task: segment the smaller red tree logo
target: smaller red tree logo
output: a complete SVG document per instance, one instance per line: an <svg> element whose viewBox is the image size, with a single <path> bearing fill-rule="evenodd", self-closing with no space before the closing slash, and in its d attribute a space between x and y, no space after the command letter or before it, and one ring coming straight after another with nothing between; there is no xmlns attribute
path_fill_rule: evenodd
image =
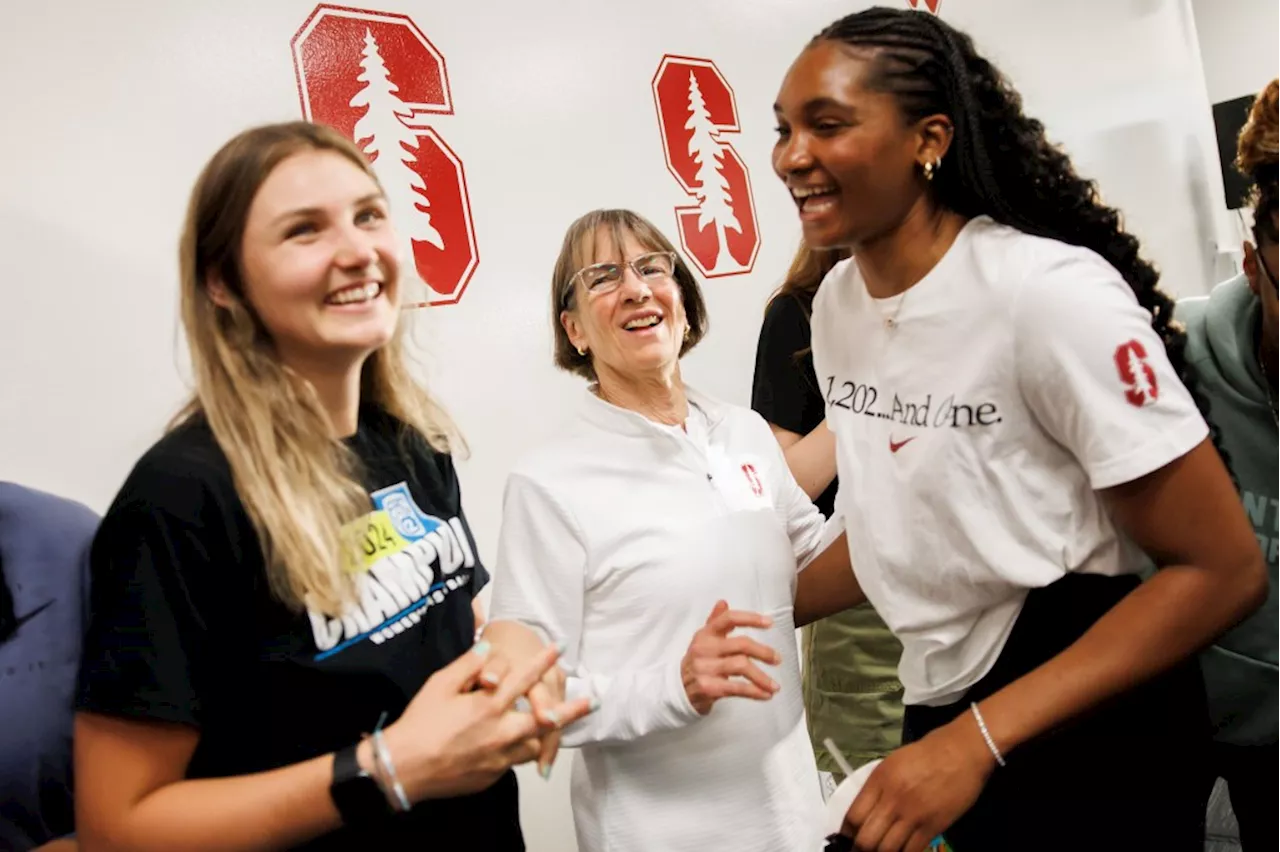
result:
<svg viewBox="0 0 1280 852"><path fill-rule="evenodd" d="M1155 403L1159 395L1159 386L1157 376L1147 359L1147 353L1142 343L1136 340L1130 340L1117 347L1114 354L1114 361L1121 380L1125 387L1125 399L1137 408Z"/></svg>

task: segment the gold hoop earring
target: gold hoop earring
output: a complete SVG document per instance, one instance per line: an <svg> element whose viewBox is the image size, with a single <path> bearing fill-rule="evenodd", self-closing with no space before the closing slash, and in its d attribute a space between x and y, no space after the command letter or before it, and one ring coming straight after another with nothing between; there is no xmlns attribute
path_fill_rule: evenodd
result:
<svg viewBox="0 0 1280 852"><path fill-rule="evenodd" d="M934 173L937 166L934 162L925 162L922 168L926 181L932 181L934 177Z"/></svg>
<svg viewBox="0 0 1280 852"><path fill-rule="evenodd" d="M577 353L584 358L587 354L587 350L581 347L577 347Z"/></svg>
<svg viewBox="0 0 1280 852"><path fill-rule="evenodd" d="M687 324L683 333L683 337L686 341L690 338L691 330Z"/></svg>

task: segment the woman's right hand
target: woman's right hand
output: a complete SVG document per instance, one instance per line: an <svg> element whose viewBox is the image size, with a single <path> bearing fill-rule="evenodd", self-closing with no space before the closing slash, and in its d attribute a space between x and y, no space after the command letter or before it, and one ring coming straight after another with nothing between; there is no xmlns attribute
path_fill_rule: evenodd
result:
<svg viewBox="0 0 1280 852"><path fill-rule="evenodd" d="M563 702L554 708L557 726L541 724L529 713L512 710L516 700L527 693L555 665L560 653L552 646L507 672L495 689L476 690L488 651L488 643L482 642L427 680L399 719L383 733L398 776L411 802L476 792L489 786L511 767L537 758L542 747L541 737L590 713L590 699Z"/></svg>
<svg viewBox="0 0 1280 852"><path fill-rule="evenodd" d="M705 624L694 636L681 664L681 674L685 690L691 704L700 715L707 715L717 700L732 696L764 700L771 698L780 687L751 661L755 660L773 665L780 663L779 654L768 646L744 636L729 636L731 631L740 627L766 629L772 626L772 619L757 613L729 610L726 601L718 601Z"/></svg>

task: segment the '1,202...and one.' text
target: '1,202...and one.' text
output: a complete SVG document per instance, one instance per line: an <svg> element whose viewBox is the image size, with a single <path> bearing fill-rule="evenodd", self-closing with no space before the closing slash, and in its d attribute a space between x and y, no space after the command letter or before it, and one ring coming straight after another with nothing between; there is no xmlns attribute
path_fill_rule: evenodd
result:
<svg viewBox="0 0 1280 852"><path fill-rule="evenodd" d="M954 394L935 401L933 393L927 394L921 399L905 399L894 393L887 409L876 405L881 396L879 390L871 385L847 381L837 383L834 376L827 376L826 398L828 409L842 409L847 412L919 427L946 428L964 428L976 426L991 426L1003 421L994 402L965 403L956 401Z"/></svg>

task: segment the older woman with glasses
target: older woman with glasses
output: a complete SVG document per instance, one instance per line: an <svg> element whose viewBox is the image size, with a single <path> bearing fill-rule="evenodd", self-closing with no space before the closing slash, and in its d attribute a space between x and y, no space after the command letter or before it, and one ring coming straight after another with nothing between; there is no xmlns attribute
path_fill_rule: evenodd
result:
<svg viewBox="0 0 1280 852"><path fill-rule="evenodd" d="M798 571L815 555L822 537L823 518L793 479L766 422L749 409L716 401L684 385L679 361L706 333L705 307L698 285L667 239L650 222L627 210L589 212L568 229L551 282L556 365L591 382L575 421L559 438L519 462L507 482L492 605L492 618L516 621L485 633L499 657L515 661L546 640L561 645L569 695L595 697L597 713L565 728L563 745L577 747L571 793L581 852L730 849L740 852L809 852L820 847L821 794L803 720L793 607Z"/></svg>

